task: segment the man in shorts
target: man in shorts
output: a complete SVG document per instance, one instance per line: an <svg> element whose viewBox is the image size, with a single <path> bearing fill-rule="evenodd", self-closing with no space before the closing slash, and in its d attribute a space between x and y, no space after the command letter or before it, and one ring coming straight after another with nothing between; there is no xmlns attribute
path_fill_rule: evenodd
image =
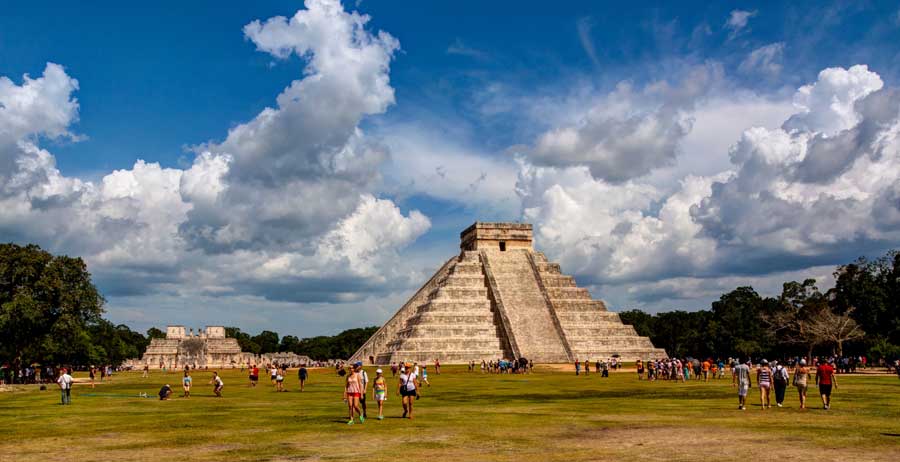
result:
<svg viewBox="0 0 900 462"><path fill-rule="evenodd" d="M308 378L308 372L305 364L301 365L298 371L298 375L300 387L300 388L301 393L304 389L305 383Z"/></svg>
<svg viewBox="0 0 900 462"><path fill-rule="evenodd" d="M751 381L751 375L749 366L745 362L744 360L740 360L740 364L734 367L732 373L733 374L732 387L737 386L738 390L739 405L738 410L746 410L746 397L752 384Z"/></svg>
<svg viewBox="0 0 900 462"><path fill-rule="evenodd" d="M827 363L821 359L816 369L816 383L818 386L825 411L830 409L830 401L832 390L832 388L837 388L835 373L835 370L832 364L834 359L829 359Z"/></svg>
<svg viewBox="0 0 900 462"><path fill-rule="evenodd" d="M251 387L255 387L257 385L258 381L259 368L254 364L250 370L249 378Z"/></svg>

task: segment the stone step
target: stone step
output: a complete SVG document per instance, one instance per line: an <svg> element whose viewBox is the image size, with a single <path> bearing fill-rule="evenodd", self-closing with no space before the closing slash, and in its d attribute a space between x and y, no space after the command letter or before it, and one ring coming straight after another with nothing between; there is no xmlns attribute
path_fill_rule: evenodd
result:
<svg viewBox="0 0 900 462"><path fill-rule="evenodd" d="M376 359L377 364L387 364L403 362L418 362L421 364L432 364L435 359L439 359L443 364L462 363L467 363L471 361L476 361L479 365L482 359L486 361L501 359L507 356L501 349L485 349L483 350L443 350L421 351L399 350L380 355Z"/></svg>
<svg viewBox="0 0 900 462"><path fill-rule="evenodd" d="M591 295L587 289L578 287L548 287L546 288L548 296L551 300L558 299L576 299L591 300Z"/></svg>
<svg viewBox="0 0 900 462"><path fill-rule="evenodd" d="M410 318L409 323L436 323L454 325L474 325L493 324L495 316L493 312L487 312L490 314L474 314L474 312L426 312L414 315Z"/></svg>
<svg viewBox="0 0 900 462"><path fill-rule="evenodd" d="M470 325L436 324L430 323L421 323L399 331L398 338L457 338L457 337L470 339L487 340L496 339L498 336L498 328L492 324Z"/></svg>
<svg viewBox="0 0 900 462"><path fill-rule="evenodd" d="M461 287L482 288L486 288L485 278L481 275L474 275L470 276L466 275L452 275L443 281L440 285L450 287Z"/></svg>
<svg viewBox="0 0 900 462"><path fill-rule="evenodd" d="M492 338L484 339L476 338L454 337L441 337L400 339L393 341L388 344L388 348L392 350L402 349L415 351L428 350L436 351L451 350L502 350L502 346L499 338L495 336Z"/></svg>
<svg viewBox="0 0 900 462"><path fill-rule="evenodd" d="M480 253L477 251L463 251L460 255L459 262L475 262L480 264Z"/></svg>
<svg viewBox="0 0 900 462"><path fill-rule="evenodd" d="M570 299L550 298L557 312L580 311L595 311L608 312L605 303L599 300Z"/></svg>
<svg viewBox="0 0 900 462"><path fill-rule="evenodd" d="M621 324L608 323L607 325L601 326L569 326L563 325L566 336L569 340L578 339L585 339L602 338L608 336L635 336L637 335L633 327Z"/></svg>
<svg viewBox="0 0 900 462"><path fill-rule="evenodd" d="M478 298L487 299L488 294L487 288L465 288L441 287L432 293L430 297L431 299L446 298L452 299L471 298Z"/></svg>
<svg viewBox="0 0 900 462"><path fill-rule="evenodd" d="M582 360L588 359L592 362L598 359L607 359L611 358L615 355L619 355L619 361L632 362L638 359L646 360L651 359L666 358L667 356L664 350L652 348L622 349L610 349L600 348L602 349L584 350L574 350L575 356Z"/></svg>
<svg viewBox="0 0 900 462"><path fill-rule="evenodd" d="M541 277L543 285L548 288L551 287L577 287L576 282L572 276L564 275L548 274Z"/></svg>
<svg viewBox="0 0 900 462"><path fill-rule="evenodd" d="M429 301L421 305L417 308L419 312L452 311L452 312L469 311L479 311L490 312L490 301L486 299L442 299L438 298Z"/></svg>
<svg viewBox="0 0 900 462"><path fill-rule="evenodd" d="M610 312L590 311L584 311L580 312L574 311L564 312L558 311L557 314L561 324L564 326L571 325L593 325L603 323L612 323L621 324L617 313Z"/></svg>
<svg viewBox="0 0 900 462"><path fill-rule="evenodd" d="M476 275L483 276L483 268L480 262L479 263L467 264L462 263L455 265L451 271L451 274L470 275Z"/></svg>
<svg viewBox="0 0 900 462"><path fill-rule="evenodd" d="M541 274L547 273L548 274L561 274L560 266L558 263L544 262L536 262L536 266Z"/></svg>
<svg viewBox="0 0 900 462"><path fill-rule="evenodd" d="M655 348L647 337L629 336L616 337L608 337L601 339L569 339L569 344L573 351L580 350L607 349L615 350L618 349L638 349L642 348L649 349Z"/></svg>

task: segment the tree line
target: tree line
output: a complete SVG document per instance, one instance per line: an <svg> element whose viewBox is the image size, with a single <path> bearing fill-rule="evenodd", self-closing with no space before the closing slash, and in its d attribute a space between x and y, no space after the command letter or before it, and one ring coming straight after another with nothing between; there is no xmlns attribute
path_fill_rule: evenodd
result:
<svg viewBox="0 0 900 462"><path fill-rule="evenodd" d="M872 261L861 258L852 263L840 266L835 271L835 287L822 293L814 280L784 283L781 295L763 298L752 287L740 287L721 296L708 310L667 312L652 315L635 309L620 313L622 320L674 356L779 355L820 353L849 354L867 354L872 358L900 358L900 252L892 251ZM93 283L82 258L52 255L35 245L0 244L0 362L89 365L94 364L118 364L127 359L141 357L152 338L164 338L166 333L155 327L142 334L123 324L116 325L103 318L104 299ZM237 339L243 351L255 353L292 352L319 360L349 358L378 328L373 326L346 330L334 336L320 336L303 339L266 330L254 336L235 327L226 327L226 335Z"/></svg>
<svg viewBox="0 0 900 462"><path fill-rule="evenodd" d="M832 354L837 355L866 355L871 358L895 359L900 357L900 252L893 250L872 262L862 257L851 263L837 267L834 273L835 286L823 293L812 279L784 283L781 294L773 297L762 297L751 287L740 287L723 295L707 310L689 312L676 310L651 315L640 310L630 310L619 313L623 322L632 325L640 335L649 337L657 347L664 348L669 355L702 357L735 355L780 357L790 355Z"/></svg>
<svg viewBox="0 0 900 462"><path fill-rule="evenodd" d="M116 325L103 318L105 300L92 282L83 259L66 256L55 256L33 244L24 246L0 243L0 363L33 364L117 365L128 359L141 358L152 338L165 338L165 332L153 326L144 335L123 324ZM320 336L301 339L291 335L281 337L275 332L265 331L253 336L235 327L227 327L226 336L237 338L242 350L256 354L279 352L292 352L318 359L347 358L376 331L377 327L348 329L334 336Z"/></svg>

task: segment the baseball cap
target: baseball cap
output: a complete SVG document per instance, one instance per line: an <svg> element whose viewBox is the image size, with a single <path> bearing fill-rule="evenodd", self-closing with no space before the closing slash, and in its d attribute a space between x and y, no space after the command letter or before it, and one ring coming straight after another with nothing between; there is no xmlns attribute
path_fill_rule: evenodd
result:
<svg viewBox="0 0 900 462"><path fill-rule="evenodd" d="M379 374L383 373L382 368L381 370L380 368L376 370L376 373Z"/></svg>
<svg viewBox="0 0 900 462"><path fill-rule="evenodd" d="M354 363L354 366L361 367L363 365L362 361L358 361Z"/></svg>

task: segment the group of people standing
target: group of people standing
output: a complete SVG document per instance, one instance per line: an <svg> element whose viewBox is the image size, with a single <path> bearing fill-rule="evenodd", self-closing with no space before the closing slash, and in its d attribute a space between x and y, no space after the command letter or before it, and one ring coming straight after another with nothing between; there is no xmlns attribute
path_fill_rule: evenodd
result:
<svg viewBox="0 0 900 462"><path fill-rule="evenodd" d="M616 358L608 358L605 360L599 359L593 362L593 365L596 373L600 373L602 377L608 377L609 371L619 369L621 366L621 362ZM585 375L589 375L591 370L592 363L589 359L582 362L576 359L574 364L575 366L575 371L576 375L580 375L582 371L582 367Z"/></svg>
<svg viewBox="0 0 900 462"><path fill-rule="evenodd" d="M345 377L344 390L344 400L348 406L349 415L347 424L353 425L357 417L360 423L364 423L367 417L366 397L368 393L370 380L367 372L363 368L362 361L357 361L348 369L341 368L338 373ZM411 365L406 364L401 370L400 377L401 385L398 391L402 401L404 410L403 417L412 419L412 401L408 396L418 396L418 382L410 375ZM376 370L376 376L372 382L372 396L378 407L378 420L384 420L383 406L388 396L387 389L387 383L381 368ZM410 390L415 391L414 395L409 394Z"/></svg>
<svg viewBox="0 0 900 462"><path fill-rule="evenodd" d="M833 359L819 359L813 374L810 369L805 358L794 363L793 380L791 374L785 366L775 361L771 364L765 359L761 360L755 372L757 385L760 391L760 405L763 410L771 408L771 394L774 389L776 407L782 407L785 397L785 392L790 382L797 389L800 403L800 409L807 409L807 393L811 374L821 397L824 410L830 409L832 392L837 386ZM738 364L733 367L732 378L732 386L737 387L739 404L738 409L745 410L747 405L747 396L752 385L751 373L752 365L749 361L740 360Z"/></svg>

